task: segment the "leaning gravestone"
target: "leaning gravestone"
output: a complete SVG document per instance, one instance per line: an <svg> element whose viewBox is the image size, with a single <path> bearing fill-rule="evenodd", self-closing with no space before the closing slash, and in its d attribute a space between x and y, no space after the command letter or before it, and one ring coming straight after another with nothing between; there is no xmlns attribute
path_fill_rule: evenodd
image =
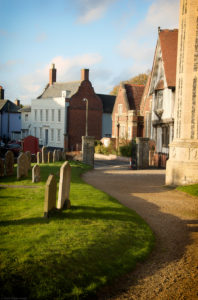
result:
<svg viewBox="0 0 198 300"><path fill-rule="evenodd" d="M28 170L31 170L31 152L30 151L26 151L25 154L27 155L28 161Z"/></svg>
<svg viewBox="0 0 198 300"><path fill-rule="evenodd" d="M27 177L28 175L29 162L28 159L27 155L25 153L21 153L17 159L17 179L20 179L22 177Z"/></svg>
<svg viewBox="0 0 198 300"><path fill-rule="evenodd" d="M57 207L58 209L62 209L65 204L66 208L70 208L71 206L69 198L70 189L71 173L71 168L68 161L67 161L61 166L60 173L60 178L59 187L58 200Z"/></svg>
<svg viewBox="0 0 198 300"><path fill-rule="evenodd" d="M4 175L4 160L0 158L0 177L3 177Z"/></svg>
<svg viewBox="0 0 198 300"><path fill-rule="evenodd" d="M40 177L40 167L37 163L32 169L32 182L34 183L39 182L41 178Z"/></svg>
<svg viewBox="0 0 198 300"><path fill-rule="evenodd" d="M51 151L49 151L48 154L48 163L52 163L53 159L53 155Z"/></svg>
<svg viewBox="0 0 198 300"><path fill-rule="evenodd" d="M57 150L54 150L53 153L53 162L56 162L58 159L57 154Z"/></svg>
<svg viewBox="0 0 198 300"><path fill-rule="evenodd" d="M62 154L62 160L65 161L66 159L66 153L63 149Z"/></svg>
<svg viewBox="0 0 198 300"><path fill-rule="evenodd" d="M48 162L47 151L47 147L43 146L42 149L42 163L47 163Z"/></svg>
<svg viewBox="0 0 198 300"><path fill-rule="evenodd" d="M56 208L56 194L57 186L55 176L51 174L51 176L50 174L46 183L45 192L44 209L44 217L49 217L49 212Z"/></svg>
<svg viewBox="0 0 198 300"><path fill-rule="evenodd" d="M8 176L13 175L14 171L14 155L11 151L7 151L5 155L5 174Z"/></svg>
<svg viewBox="0 0 198 300"><path fill-rule="evenodd" d="M37 164L43 163L42 162L42 156L41 152L37 152Z"/></svg>

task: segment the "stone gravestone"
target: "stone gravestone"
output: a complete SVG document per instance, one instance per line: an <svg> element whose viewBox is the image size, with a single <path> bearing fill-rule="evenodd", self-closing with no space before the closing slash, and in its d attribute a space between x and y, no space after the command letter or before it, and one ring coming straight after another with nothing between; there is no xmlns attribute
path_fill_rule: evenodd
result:
<svg viewBox="0 0 198 300"><path fill-rule="evenodd" d="M48 163L52 163L53 159L53 154L50 150L48 153Z"/></svg>
<svg viewBox="0 0 198 300"><path fill-rule="evenodd" d="M25 154L27 155L28 161L28 170L31 170L31 152L30 151L26 151Z"/></svg>
<svg viewBox="0 0 198 300"><path fill-rule="evenodd" d="M41 152L37 152L37 164L43 163L42 162L42 156Z"/></svg>
<svg viewBox="0 0 198 300"><path fill-rule="evenodd" d="M49 212L56 208L56 193L57 187L56 180L55 176L51 174L51 176L50 174L46 183L45 190L44 210L44 217L49 217Z"/></svg>
<svg viewBox="0 0 198 300"><path fill-rule="evenodd" d="M57 150L54 150L53 153L53 162L56 162L58 160L57 155Z"/></svg>
<svg viewBox="0 0 198 300"><path fill-rule="evenodd" d="M40 167L37 163L32 169L32 182L34 183L39 182L41 178L40 177Z"/></svg>
<svg viewBox="0 0 198 300"><path fill-rule="evenodd" d="M4 175L4 160L0 158L0 177L3 177Z"/></svg>
<svg viewBox="0 0 198 300"><path fill-rule="evenodd" d="M91 136L82 136L82 153L83 161L84 163L89 165L94 166L94 150L95 152L94 142L95 138Z"/></svg>
<svg viewBox="0 0 198 300"><path fill-rule="evenodd" d="M66 152L64 151L62 151L62 160L65 161L66 159Z"/></svg>
<svg viewBox="0 0 198 300"><path fill-rule="evenodd" d="M14 155L11 151L7 151L5 155L5 174L8 176L13 175L14 171Z"/></svg>
<svg viewBox="0 0 198 300"><path fill-rule="evenodd" d="M59 187L58 200L57 207L58 209L62 209L65 204L66 208L70 208L71 205L70 204L69 196L70 190L71 172L71 168L68 161L67 161L61 166L60 173L60 178Z"/></svg>
<svg viewBox="0 0 198 300"><path fill-rule="evenodd" d="M60 160L61 162L62 156L61 150L57 150L57 158L59 162Z"/></svg>
<svg viewBox="0 0 198 300"><path fill-rule="evenodd" d="M17 159L17 179L19 179L24 176L25 177L29 176L28 175L28 171L29 163L27 155L25 153L21 153Z"/></svg>
<svg viewBox="0 0 198 300"><path fill-rule="evenodd" d="M47 163L48 162L47 151L47 147L43 146L42 149L42 163Z"/></svg>

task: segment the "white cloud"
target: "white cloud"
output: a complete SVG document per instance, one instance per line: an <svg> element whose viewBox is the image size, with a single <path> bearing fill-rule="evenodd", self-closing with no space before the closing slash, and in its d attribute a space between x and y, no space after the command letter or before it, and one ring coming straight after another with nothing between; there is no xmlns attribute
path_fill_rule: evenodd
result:
<svg viewBox="0 0 198 300"><path fill-rule="evenodd" d="M96 54L92 53L88 54L83 54L78 56L68 57L67 58L60 56L54 57L49 64L46 65L30 74L26 74L26 75L19 79L19 85L21 93L18 97L26 102L30 104L30 100L40 95L48 82L49 76L49 70L51 63L55 63L55 66L57 70L57 81L67 81L80 80L81 78L80 70L83 68L89 68L100 62L102 58L99 54L95 53Z"/></svg>
<svg viewBox="0 0 198 300"><path fill-rule="evenodd" d="M84 24L92 22L99 19L104 15L108 8L110 4L118 0L78 0L79 9L79 13L78 22Z"/></svg>
<svg viewBox="0 0 198 300"><path fill-rule="evenodd" d="M178 28L179 4L179 0L154 0L150 6L147 12L146 18L139 23L134 30L131 30L120 42L118 46L118 51L121 55L127 59L131 59L132 63L131 68L139 73L148 70L146 69L151 69L157 37L158 28L159 26L163 29L169 29Z"/></svg>

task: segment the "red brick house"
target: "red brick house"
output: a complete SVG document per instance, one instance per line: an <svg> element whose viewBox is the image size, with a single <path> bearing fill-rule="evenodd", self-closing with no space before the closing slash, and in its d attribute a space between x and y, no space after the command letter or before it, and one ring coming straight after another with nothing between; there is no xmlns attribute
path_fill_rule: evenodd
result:
<svg viewBox="0 0 198 300"><path fill-rule="evenodd" d="M141 137L143 134L143 117L140 116L140 104L142 96L144 89L144 85L126 84L121 83L118 92L114 106L112 116L112 137L117 139L117 143L122 139L130 140L135 137Z"/></svg>
<svg viewBox="0 0 198 300"><path fill-rule="evenodd" d="M54 63L49 72L49 82L41 95L35 99L32 100L31 111L31 120L32 118L31 131L32 135L39 138L39 144L51 147L63 148L71 150L81 150L82 137L85 133L86 115L86 102L82 99L88 99L88 136L94 136L97 140L101 139L103 135L111 134L111 127L109 128L107 121L108 117L111 121L111 114L114 102L113 96L107 97L103 95L96 94L89 79L89 70L85 69L81 70L81 80L70 82L56 82L56 71Z"/></svg>

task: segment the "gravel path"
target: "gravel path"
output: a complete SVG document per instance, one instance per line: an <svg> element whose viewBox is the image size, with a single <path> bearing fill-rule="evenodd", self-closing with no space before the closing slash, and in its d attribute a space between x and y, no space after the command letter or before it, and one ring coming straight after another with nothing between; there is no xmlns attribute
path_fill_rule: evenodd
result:
<svg viewBox="0 0 198 300"><path fill-rule="evenodd" d="M156 246L146 262L137 265L136 269L122 278L116 281L114 285L106 287L99 292L97 299L103 300L108 299L116 300L117 299L173 299L198 299L198 198L186 195L186 194L164 186L165 178L165 170L139 170L135 171L129 170L125 167L120 168L112 167L101 168L91 171L83 175L83 179L88 183L108 193L120 201L121 203L134 210L148 223L154 232L156 237Z"/></svg>

